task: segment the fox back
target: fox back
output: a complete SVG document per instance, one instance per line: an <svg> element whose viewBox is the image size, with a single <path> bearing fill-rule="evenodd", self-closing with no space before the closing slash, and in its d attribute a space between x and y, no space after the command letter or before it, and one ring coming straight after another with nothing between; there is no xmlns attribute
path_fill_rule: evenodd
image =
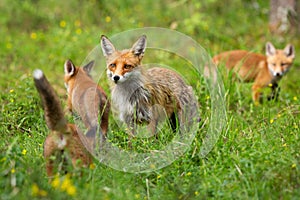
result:
<svg viewBox="0 0 300 200"><path fill-rule="evenodd" d="M118 51L109 40L106 36L102 36L101 41L102 50L107 62L107 74L109 79L114 82L112 89L112 102L113 104L119 112L119 118L133 129L135 124L144 123L149 124L149 128L152 133L156 133L157 123L167 117L169 118L173 129L175 129L176 123L176 117L182 119L181 124L183 121L183 110L191 109L191 107L196 108L197 104L193 92L192 87L185 84L184 80L175 72L171 70L163 68L152 68L147 70L143 69L141 63L146 47L146 36L141 36L133 46L129 49Z"/></svg>
<svg viewBox="0 0 300 200"><path fill-rule="evenodd" d="M266 55L250 52L242 50L236 50L224 52L217 55L213 57L213 62L218 65L223 64L229 69L234 71L238 76L242 80L247 82L249 81L254 82L252 88L252 97L255 102L259 101L261 95L260 90L261 88L266 87L270 85L276 86L272 88L272 93L277 86L278 81L282 78L283 75L287 73L292 65L293 61L295 57L295 51L293 45L288 45L282 50L277 50L269 41L266 45Z"/></svg>
<svg viewBox="0 0 300 200"><path fill-rule="evenodd" d="M101 119L100 125L102 133L102 139L105 139L107 133L108 127L108 122L110 105L106 95L103 89L99 85L95 83L89 75L94 63L93 61L89 63L83 67L77 67L69 60L67 60L64 65L65 71L65 75L64 79L68 94L68 107L71 112L75 111L81 118L85 125L88 130L87 135L89 137L94 138L98 128L98 117L102 118Z"/></svg>
<svg viewBox="0 0 300 200"><path fill-rule="evenodd" d="M50 177L54 175L54 171L66 170L59 167L60 166L65 167L69 161L65 159L70 157L73 167L87 166L92 163L92 158L88 151L83 144L89 145L88 140L78 131L77 127L73 124L69 124L65 118L63 112L59 99L52 87L46 78L41 70L35 70L33 74L35 85L40 95L42 101L46 122L50 132L46 138L44 144L44 157L46 161L46 167L47 175ZM65 153L68 156L64 156Z"/></svg>

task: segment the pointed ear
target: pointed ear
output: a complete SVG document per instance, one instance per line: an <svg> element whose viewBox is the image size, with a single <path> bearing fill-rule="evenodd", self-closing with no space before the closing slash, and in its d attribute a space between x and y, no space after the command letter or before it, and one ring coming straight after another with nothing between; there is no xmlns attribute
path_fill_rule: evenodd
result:
<svg viewBox="0 0 300 200"><path fill-rule="evenodd" d="M272 43L268 42L266 44L266 54L267 56L271 56L275 55L276 51L276 50Z"/></svg>
<svg viewBox="0 0 300 200"><path fill-rule="evenodd" d="M84 66L83 65L83 69L87 74L91 74L90 73L93 67L95 62L94 61L93 59L92 61L91 61L87 64Z"/></svg>
<svg viewBox="0 0 300 200"><path fill-rule="evenodd" d="M64 69L65 73L66 76L70 76L74 75L75 71L76 71L76 67L74 65L71 60L67 60L64 65Z"/></svg>
<svg viewBox="0 0 300 200"><path fill-rule="evenodd" d="M111 42L106 36L102 35L101 38L101 45L102 51L104 56L106 57L110 55L117 50L115 49L114 45Z"/></svg>
<svg viewBox="0 0 300 200"><path fill-rule="evenodd" d="M295 50L293 45L289 44L284 48L284 52L287 57L291 57L293 60L295 56Z"/></svg>
<svg viewBox="0 0 300 200"><path fill-rule="evenodd" d="M131 49L131 51L132 51L134 55L139 56L141 58L143 57L146 47L146 35L142 35L134 44Z"/></svg>

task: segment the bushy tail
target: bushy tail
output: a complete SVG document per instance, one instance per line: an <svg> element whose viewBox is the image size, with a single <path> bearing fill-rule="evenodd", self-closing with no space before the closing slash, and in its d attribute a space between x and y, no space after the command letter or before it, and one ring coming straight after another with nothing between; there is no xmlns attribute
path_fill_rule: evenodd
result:
<svg viewBox="0 0 300 200"><path fill-rule="evenodd" d="M66 129L67 125L67 122L64 116L64 113L59 99L57 95L45 76L44 75L42 71L38 69L37 69L33 72L34 82L36 87L41 97L46 121L48 128L53 131L60 131L63 129L67 130Z"/></svg>

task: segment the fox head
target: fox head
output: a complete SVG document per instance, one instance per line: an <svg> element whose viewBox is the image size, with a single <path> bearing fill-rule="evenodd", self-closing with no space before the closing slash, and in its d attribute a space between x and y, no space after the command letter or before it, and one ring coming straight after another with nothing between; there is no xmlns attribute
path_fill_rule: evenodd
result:
<svg viewBox="0 0 300 200"><path fill-rule="evenodd" d="M292 64L295 57L295 53L294 46L289 44L282 50L276 50L274 46L269 42L266 45L266 52L268 67L269 70L274 77L278 77L279 78L283 76L290 68Z"/></svg>
<svg viewBox="0 0 300 200"><path fill-rule="evenodd" d="M119 51L116 49L112 43L106 36L102 35L101 38L101 46L103 54L106 58L107 68L107 74L109 78L117 84L123 83L127 80L136 76L140 73L140 69L141 61L143 57L146 47L146 36L142 35L133 45L131 49L127 49Z"/></svg>
<svg viewBox="0 0 300 200"><path fill-rule="evenodd" d="M94 61L92 61L87 64L81 68L82 67L76 67L70 59L66 61L65 60L64 68L65 76L64 74L65 88L66 86L68 93L70 89L70 85L74 84L77 74L81 74L90 77L90 73L93 67L94 63Z"/></svg>

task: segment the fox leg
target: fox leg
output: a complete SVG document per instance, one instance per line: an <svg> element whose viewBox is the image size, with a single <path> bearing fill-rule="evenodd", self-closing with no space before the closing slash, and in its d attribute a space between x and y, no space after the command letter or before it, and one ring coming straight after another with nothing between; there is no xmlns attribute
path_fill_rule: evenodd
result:
<svg viewBox="0 0 300 200"><path fill-rule="evenodd" d="M277 83L273 83L275 84L272 84L271 88L272 92L271 93L268 97L269 102L270 100L274 100L277 101L279 94L280 90L280 86L279 88Z"/></svg>
<svg viewBox="0 0 300 200"><path fill-rule="evenodd" d="M252 87L252 98L255 104L263 103L262 102L262 94L261 92L262 86L259 85L254 83Z"/></svg>

